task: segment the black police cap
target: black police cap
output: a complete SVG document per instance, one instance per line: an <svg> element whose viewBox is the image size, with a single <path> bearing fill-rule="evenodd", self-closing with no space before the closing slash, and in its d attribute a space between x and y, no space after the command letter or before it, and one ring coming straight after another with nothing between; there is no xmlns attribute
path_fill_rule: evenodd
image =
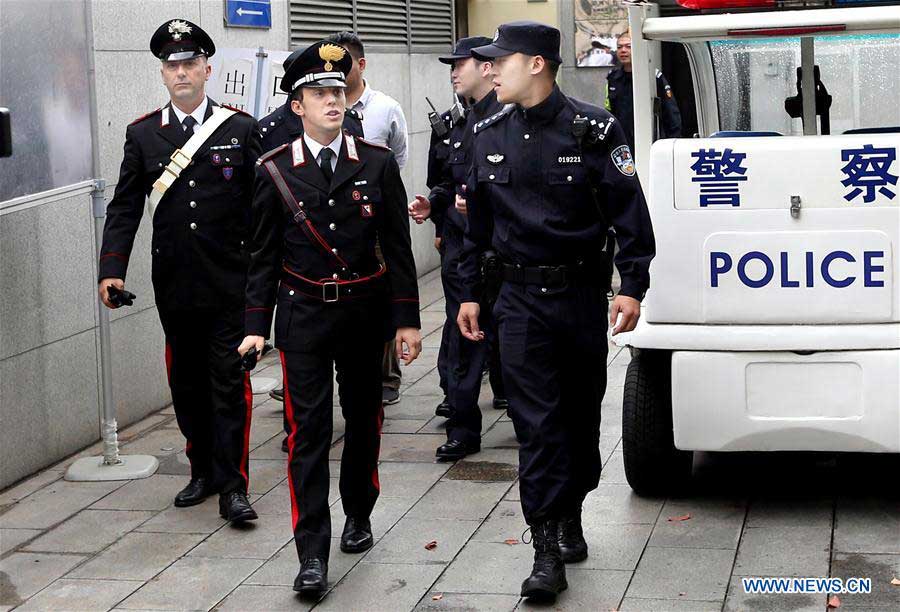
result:
<svg viewBox="0 0 900 612"><path fill-rule="evenodd" d="M532 21L516 21L500 25L491 44L475 48L471 51L473 56L483 61L490 61L495 58L520 53L531 56L542 56L545 60L562 63L560 52L560 34L559 30L548 25Z"/></svg>
<svg viewBox="0 0 900 612"><path fill-rule="evenodd" d="M437 59L442 63L452 65L456 60L465 59L472 57L471 50L476 47L485 46L491 44L491 39L484 36L474 36L465 38L459 39L457 43L450 54L441 56Z"/></svg>
<svg viewBox="0 0 900 612"><path fill-rule="evenodd" d="M352 67L352 58L346 48L326 40L322 40L311 45L304 50L287 66L280 88L284 91L290 93L298 87L346 87L345 79Z"/></svg>
<svg viewBox="0 0 900 612"><path fill-rule="evenodd" d="M199 26L187 20L175 19L164 23L154 32L150 42L150 50L156 57L163 61L180 61L190 59L202 55L210 57L215 53L215 45L207 33Z"/></svg>
<svg viewBox="0 0 900 612"><path fill-rule="evenodd" d="M301 48L293 51L286 57L282 64L285 74L286 74L291 64L306 50ZM284 92L290 94L289 84L286 79L282 78L279 84L279 88Z"/></svg>

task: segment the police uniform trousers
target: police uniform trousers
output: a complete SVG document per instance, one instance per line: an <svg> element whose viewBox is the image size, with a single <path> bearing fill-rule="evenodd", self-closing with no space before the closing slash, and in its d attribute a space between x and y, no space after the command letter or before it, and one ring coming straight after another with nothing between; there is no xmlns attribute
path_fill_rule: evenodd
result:
<svg viewBox="0 0 900 612"><path fill-rule="evenodd" d="M458 271L463 245L463 231L452 223L445 223L442 238L442 280L445 298L446 320L442 338L442 350L446 344L445 369L448 401L453 408L447 426L448 439L461 441L475 445L479 445L482 427L482 415L478 404L483 374L489 361L494 333L490 313L485 309L479 322L486 335L486 340L482 342L471 342L463 337L456 322L460 307L460 300L463 290L462 279ZM501 395L495 386L495 395Z"/></svg>
<svg viewBox="0 0 900 612"><path fill-rule="evenodd" d="M573 283L557 288L504 282L494 310L500 337L501 359L510 415L520 445L519 456L520 494L525 520L532 525L579 509L587 493L597 487L602 466L599 448L601 405L606 386L607 328L607 301L604 280L598 276L597 281Z"/></svg>
<svg viewBox="0 0 900 612"><path fill-rule="evenodd" d="M237 349L244 336L244 310L242 306L218 309L195 309L174 311L158 308L166 340L166 364L177 422L186 440L186 454L191 466L191 478L208 477L219 492L247 491L249 482L248 469L249 439L253 399L249 374L242 370Z"/></svg>
<svg viewBox="0 0 900 612"><path fill-rule="evenodd" d="M386 306L366 299L357 301L347 300L325 305L325 315L316 320L291 320L291 333L311 333L324 340L307 344L303 350L290 350L280 346L285 391L284 404L290 431L288 438L288 479L291 501L293 531L299 559L319 558L328 561L332 532L328 500L330 480L328 459L333 437L333 375L336 369L339 400L345 424L339 486L344 513L348 516L368 518L378 497L380 488L377 468L383 419L382 392L382 363L385 340ZM276 321L276 345L279 344L279 325Z"/></svg>

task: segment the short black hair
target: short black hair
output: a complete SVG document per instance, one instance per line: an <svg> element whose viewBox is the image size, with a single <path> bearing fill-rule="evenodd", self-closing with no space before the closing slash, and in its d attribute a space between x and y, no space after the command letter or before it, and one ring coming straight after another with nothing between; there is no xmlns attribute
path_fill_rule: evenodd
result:
<svg viewBox="0 0 900 612"><path fill-rule="evenodd" d="M303 87L296 87L289 96L289 102L295 100L301 102L303 101Z"/></svg>
<svg viewBox="0 0 900 612"><path fill-rule="evenodd" d="M561 63L550 60L545 60L548 71L553 78L556 79Z"/></svg>
<svg viewBox="0 0 900 612"><path fill-rule="evenodd" d="M331 42L340 45L348 49L353 56L357 59L365 57L364 47L362 42L358 35L349 31L340 31L330 35L325 39Z"/></svg>

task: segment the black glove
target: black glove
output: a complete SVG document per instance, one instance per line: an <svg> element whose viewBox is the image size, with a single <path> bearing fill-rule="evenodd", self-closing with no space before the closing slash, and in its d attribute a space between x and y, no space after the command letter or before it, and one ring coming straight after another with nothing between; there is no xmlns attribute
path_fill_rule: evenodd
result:
<svg viewBox="0 0 900 612"><path fill-rule="evenodd" d="M116 308L123 306L131 306L136 298L136 295L126 290L120 290L111 284L107 289L109 302Z"/></svg>

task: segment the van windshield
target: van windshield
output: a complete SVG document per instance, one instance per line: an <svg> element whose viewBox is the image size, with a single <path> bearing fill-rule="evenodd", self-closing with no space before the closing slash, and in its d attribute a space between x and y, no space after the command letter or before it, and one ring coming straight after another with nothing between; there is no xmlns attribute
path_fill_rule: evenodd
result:
<svg viewBox="0 0 900 612"><path fill-rule="evenodd" d="M793 118L785 111L785 99L797 95L797 68L800 64L800 37L789 38L709 41L709 47L715 72L720 130L773 131L786 135L803 135L801 118ZM827 36L815 38L815 64L819 67L821 82L831 96L830 119L831 134L840 134L850 129L895 127L900 126L900 33L865 35Z"/></svg>

